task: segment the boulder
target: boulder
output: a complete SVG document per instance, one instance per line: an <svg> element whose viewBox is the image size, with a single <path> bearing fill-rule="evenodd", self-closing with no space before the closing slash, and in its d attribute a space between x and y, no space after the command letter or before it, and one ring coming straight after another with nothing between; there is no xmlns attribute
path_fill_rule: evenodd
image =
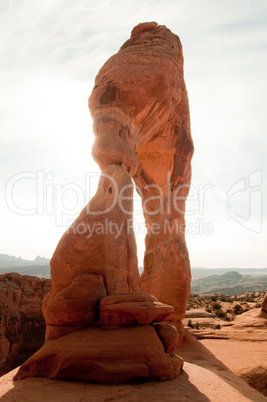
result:
<svg viewBox="0 0 267 402"><path fill-rule="evenodd" d="M59 380L74 379L90 381L106 384L117 384L127 382L149 380L161 380L174 379L180 374L184 361L176 355L167 355L155 329L151 326L144 325L127 328L97 328L93 327L84 329L53 340L48 340L43 347L22 366L15 379L21 379L29 376L46 377Z"/></svg>
<svg viewBox="0 0 267 402"><path fill-rule="evenodd" d="M157 333L163 344L166 353L170 353L174 351L174 350L177 346L179 342L179 333L176 328L172 325L168 324L162 324L158 323L160 324L155 324L154 327L156 329Z"/></svg>

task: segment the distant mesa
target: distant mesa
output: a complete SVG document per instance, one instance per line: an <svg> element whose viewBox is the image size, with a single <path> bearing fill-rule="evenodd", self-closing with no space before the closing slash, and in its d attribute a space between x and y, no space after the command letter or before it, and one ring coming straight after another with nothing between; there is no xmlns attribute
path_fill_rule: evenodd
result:
<svg viewBox="0 0 267 402"><path fill-rule="evenodd" d="M193 278L191 285L191 292L196 293L200 295L206 295L214 293L221 293L227 295L240 295L240 294L253 291L265 292L267 285L267 270L262 269L263 274L261 276L257 273L262 270L255 270L256 274L252 276L253 275L242 275L239 273L234 271L232 272L227 272L221 275L215 274L196 279ZM246 271L244 269L242 272Z"/></svg>
<svg viewBox="0 0 267 402"><path fill-rule="evenodd" d="M18 273L21 275L26 275L37 276L40 278L50 278L50 259L43 257L38 256L33 260L25 260L20 257L11 256L6 254L0 254L0 274L3 274L13 272Z"/></svg>
<svg viewBox="0 0 267 402"><path fill-rule="evenodd" d="M0 268L20 267L26 266L37 265L49 265L50 261L50 259L43 257L38 256L33 260L27 260L20 258L22 257L17 257L6 254L0 254Z"/></svg>

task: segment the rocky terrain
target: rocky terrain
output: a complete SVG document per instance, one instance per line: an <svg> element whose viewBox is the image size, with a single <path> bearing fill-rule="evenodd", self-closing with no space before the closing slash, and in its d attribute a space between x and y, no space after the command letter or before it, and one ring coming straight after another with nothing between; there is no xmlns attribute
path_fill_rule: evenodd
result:
<svg viewBox="0 0 267 402"><path fill-rule="evenodd" d="M213 295L210 297L203 297L195 294L191 296L185 319L183 321L190 333L199 340L220 360L236 374L246 381L250 385L267 397L267 315L266 308L267 294L256 292L250 292L245 294L237 296Z"/></svg>
<svg viewBox="0 0 267 402"><path fill-rule="evenodd" d="M266 321L264 317L259 317L259 312L265 311L267 296L263 293L253 292L235 296L227 296L220 294L208 296L191 295L188 305L185 319L183 321L188 330L206 346L220 360L236 374L258 390L266 394L266 389L264 381L265 365L267 358L265 351L267 342L266 333ZM1 337L0 341L1 361L1 375L19 365L35 352L44 342L45 325L41 312L41 301L50 288L50 281L28 276L23 277L17 274L6 274L0 276L0 299L5 304L1 311ZM245 357L241 352L246 349ZM193 355L190 359L193 363Z"/></svg>
<svg viewBox="0 0 267 402"><path fill-rule="evenodd" d="M50 265L32 265L28 266L24 266L20 267L21 266L6 268L1 268L0 271L0 276L1 274L10 273L17 273L21 275L26 275L39 277L41 279L43 278L50 279Z"/></svg>
<svg viewBox="0 0 267 402"><path fill-rule="evenodd" d="M242 378L253 387L266 395L266 352L267 348L266 319L258 316L266 307L266 294L257 292L249 292L242 295L235 296L215 295L207 296L191 295L188 305L184 324L194 337L198 338L204 346L210 350L218 359L213 361L207 350L201 349L195 345L202 360L210 359L211 364L219 369L221 361L237 375ZM50 281L32 277L22 277L17 274L6 274L0 276L0 300L5 303L5 308L1 310L1 337L0 341L1 361L1 375L16 367L28 358L43 344L45 328L41 312L41 301L50 288ZM204 390L205 382L201 380L201 368L197 369L194 352L188 353L185 347L183 355L179 346L179 354L186 359L184 369L199 388ZM175 391L184 392L183 383L174 385L168 392L163 386L165 393L175 400ZM17 387L17 384L11 393L2 397L7 400L21 388L30 386L31 382L26 382ZM49 385L51 392L64 392L58 385ZM104 392L104 388L95 390L90 387L90 392ZM136 388L131 388L131 392L141 392L140 386ZM12 381L7 381L4 387L12 387ZM38 390L41 385L37 379L34 383ZM189 394L195 391L185 384ZM70 388L70 394L76 389L74 383ZM89 386L84 386L84 392ZM186 337L183 343L187 344ZM5 383L0 380L1 386ZM142 390L142 395L147 391ZM243 350L247 350L244 356Z"/></svg>
<svg viewBox="0 0 267 402"><path fill-rule="evenodd" d="M9 273L0 276L0 375L21 364L35 351L42 345L44 341L45 325L41 310L43 299L50 289L50 279L41 280L40 278L32 276L22 276L16 273Z"/></svg>
<svg viewBox="0 0 267 402"><path fill-rule="evenodd" d="M220 293L216 293L209 295L200 295L193 293L191 294L187 308L186 317L196 316L198 311L206 311L201 314L206 316L204 317L213 317L216 319L220 319L227 322L232 321L239 315L243 313L252 309L260 308L262 304L265 292L248 292L238 295L225 295Z"/></svg>

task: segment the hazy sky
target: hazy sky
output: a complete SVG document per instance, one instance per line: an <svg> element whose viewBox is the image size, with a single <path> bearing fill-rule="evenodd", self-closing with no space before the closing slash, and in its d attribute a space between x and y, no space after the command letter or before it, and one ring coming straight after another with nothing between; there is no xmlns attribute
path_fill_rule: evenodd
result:
<svg viewBox="0 0 267 402"><path fill-rule="evenodd" d="M266 205L267 175L266 148L267 106L267 0L152 0L75 0L47 0L42 2L34 0L0 0L0 84L1 88L0 109L0 197L0 252L31 259L38 255L51 257L60 237L94 193L97 177L90 177L99 171L90 154L93 137L87 100L92 88L95 76L102 65L129 38L132 28L140 22L154 21L166 26L179 36L183 44L185 63L185 78L190 102L192 135L195 146L193 161L192 189L187 204L188 232L186 236L192 267L267 267L266 227L267 217ZM144 229L138 203L136 202L136 222L139 265L142 265Z"/></svg>

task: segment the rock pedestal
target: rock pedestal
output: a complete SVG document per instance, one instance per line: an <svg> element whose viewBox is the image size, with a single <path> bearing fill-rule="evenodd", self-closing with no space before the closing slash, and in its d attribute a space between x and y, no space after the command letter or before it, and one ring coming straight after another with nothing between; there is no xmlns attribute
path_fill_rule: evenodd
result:
<svg viewBox="0 0 267 402"><path fill-rule="evenodd" d="M107 61L97 75L94 88L89 99L89 108L93 118L95 139L92 154L102 171L96 194L61 239L51 261L52 288L43 305L43 313L47 325L45 345L21 366L16 378L31 376L44 376L54 379L79 379L103 383L118 383L141 380L164 380L176 378L181 371L183 363L181 358L172 353L179 339L177 329L163 320L182 320L190 293L190 265L184 237L184 218L185 202L189 189L191 173L190 163L193 152L193 144L191 139L188 101L183 75L183 59L181 41L165 27L151 22L137 25L133 30L131 37L114 56ZM132 197L133 187L132 178L141 197L147 229L144 271L140 280L137 267L136 245L132 225Z"/></svg>

